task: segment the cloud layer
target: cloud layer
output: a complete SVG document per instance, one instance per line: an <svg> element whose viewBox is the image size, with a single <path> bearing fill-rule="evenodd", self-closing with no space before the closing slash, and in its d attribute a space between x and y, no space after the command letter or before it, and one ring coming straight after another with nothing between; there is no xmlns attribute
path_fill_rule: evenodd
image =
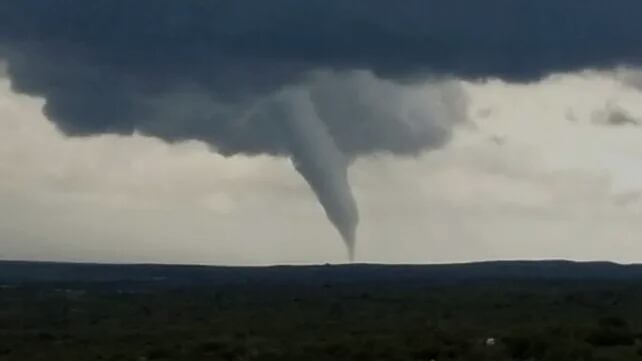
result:
<svg viewBox="0 0 642 361"><path fill-rule="evenodd" d="M136 130L155 134L169 140L203 138L225 153L288 153L287 131L276 113L253 111L260 102L287 86L307 85L311 73L322 71L343 74L356 70L370 71L374 77L405 81L429 76L464 78L498 77L509 80L533 80L554 72L642 64L642 23L637 20L642 8L638 0L618 0L607 3L597 0L509 0L473 1L407 0L395 4L382 0L362 2L335 0L278 0L268 3L259 0L175 1L95 1L69 0L62 4L53 0L26 0L0 4L0 55L8 61L13 87L18 91L47 98L46 113L65 133L77 135L103 133L130 134ZM331 123L331 133L341 134L340 148L359 151L386 148L390 143L351 128L353 122L337 121L320 117ZM370 84L359 79L353 84L343 87L339 107ZM330 110L333 92L320 101ZM365 140L344 139L355 132ZM382 122L366 126L376 131Z"/></svg>

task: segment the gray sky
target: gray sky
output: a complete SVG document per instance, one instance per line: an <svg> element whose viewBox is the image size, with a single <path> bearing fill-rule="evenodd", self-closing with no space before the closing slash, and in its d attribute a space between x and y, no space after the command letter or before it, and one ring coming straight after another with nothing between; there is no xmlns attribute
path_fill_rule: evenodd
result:
<svg viewBox="0 0 642 361"><path fill-rule="evenodd" d="M634 123L642 120L642 91L634 87L642 74L633 70L608 73L588 72L555 75L529 84L512 84L497 80L460 83L467 98L467 122L456 125L452 139L444 147L407 158L383 154L360 157L349 169L349 177L361 212L356 261L428 263L500 259L566 258L584 260L642 261L642 166L642 128ZM236 156L226 158L209 150L205 144L194 141L170 144L148 136L99 135L88 137L66 137L42 113L44 99L11 92L9 78L0 76L0 259L16 259L237 264L346 262L345 248L307 185L285 158ZM432 100L435 84L429 82L412 91L412 102ZM633 120L622 122L610 121L616 111Z"/></svg>

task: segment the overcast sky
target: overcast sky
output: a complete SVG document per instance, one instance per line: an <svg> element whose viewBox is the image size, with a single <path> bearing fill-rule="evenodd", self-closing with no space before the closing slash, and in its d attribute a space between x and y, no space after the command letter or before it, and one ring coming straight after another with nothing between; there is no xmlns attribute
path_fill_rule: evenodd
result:
<svg viewBox="0 0 642 361"><path fill-rule="evenodd" d="M494 259L566 258L584 260L605 259L624 262L640 262L642 218L642 128L632 123L610 124L609 113L622 112L634 121L642 121L642 92L619 81L615 75L586 72L554 76L529 85L513 85L498 80L463 84L468 100L469 122L458 127L451 142L442 149L407 158L383 155L360 158L350 169L350 178L362 212L356 260L366 262L453 262ZM205 145L194 140L171 145L152 137L105 135L82 138L67 137L42 115L43 98L14 94L5 76L0 81L0 246L2 259L19 259L232 264L312 263L346 261L345 249L303 180L292 169L288 159L266 156L225 158L208 150Z"/></svg>
<svg viewBox="0 0 642 361"><path fill-rule="evenodd" d="M510 259L552 259L642 261L642 206L642 92L642 3L638 0L591 1L579 0L493 0L481 1L402 0L399 4L384 0L353 1L337 0L135 1L25 0L0 3L0 259L231 264L347 262L355 249L358 262L423 263Z"/></svg>

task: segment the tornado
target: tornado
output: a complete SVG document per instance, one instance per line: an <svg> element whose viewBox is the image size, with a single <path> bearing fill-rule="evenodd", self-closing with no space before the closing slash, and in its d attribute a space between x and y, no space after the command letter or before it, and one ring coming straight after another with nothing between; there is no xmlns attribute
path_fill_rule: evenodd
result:
<svg viewBox="0 0 642 361"><path fill-rule="evenodd" d="M112 134L125 137L137 134L154 137L172 144L185 141L203 142L211 151L226 157L247 156L287 157L317 197L320 206L345 243L349 259L354 261L359 213L349 182L348 167L358 158L376 156L411 157L447 145L456 126L467 122L466 92L460 80L498 77L504 79L533 79L547 71L523 59L542 58L542 34L512 30L514 17L496 18L497 11L489 5L463 14L456 5L451 11L438 0L413 1L401 8L383 0L347 6L343 0L274 0L278 5L259 0L215 1L210 2L137 0L134 7L128 2L89 2L82 0L68 0L59 11L51 11L52 0L23 0L0 3L0 62L7 64L5 74L10 80L13 91L44 99L43 113L62 134L71 137L87 137ZM583 69L590 65L592 58L572 57L567 46L577 33L567 31L566 16L557 16L551 24L560 47L552 47L549 70L557 71L574 64ZM462 21L461 15L471 14L471 25L483 19L482 32L463 32L445 24ZM546 5L532 5L541 11L523 12L520 6L515 16L547 14L561 0L542 0ZM612 47L610 40L608 50L623 50L621 59L637 59L628 50L642 47ZM639 0L625 0L630 4L625 14L639 14ZM432 49L446 39L459 39L455 47ZM619 21L614 26L638 26L638 21ZM631 31L628 39L638 41L640 31ZM594 52L596 41L590 41L589 55L608 52ZM604 11L597 12L586 24L593 24ZM490 22L477 15L482 11L490 15ZM593 12L595 4L577 10ZM518 48L526 53L515 52L514 44L525 44ZM558 67L552 60L569 60ZM502 0L489 0L504 9ZM532 48L526 42L535 38Z"/></svg>
<svg viewBox="0 0 642 361"><path fill-rule="evenodd" d="M326 213L327 217L335 227L344 241L350 261L354 261L355 254L356 232L359 219L358 209L348 181L348 170L349 162L345 155L341 152L328 130L326 124L319 118L314 105L304 90L289 91L286 95L290 100L286 109L288 113L284 118L291 133L290 142L291 160L295 168L307 182L315 194Z"/></svg>

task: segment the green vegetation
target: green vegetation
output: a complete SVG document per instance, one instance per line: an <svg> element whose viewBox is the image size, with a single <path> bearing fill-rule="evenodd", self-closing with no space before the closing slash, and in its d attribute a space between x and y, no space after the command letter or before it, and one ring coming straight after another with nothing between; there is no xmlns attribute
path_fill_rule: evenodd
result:
<svg viewBox="0 0 642 361"><path fill-rule="evenodd" d="M0 360L30 361L35 360L266 360L473 360L477 361L528 360L611 360L615 361L642 360L642 288L639 283L623 281L614 282L532 281L479 281L445 285L427 285L420 282L330 283L315 285L276 284L272 285L246 284L168 288L117 284L74 283L12 286L0 288Z"/></svg>

